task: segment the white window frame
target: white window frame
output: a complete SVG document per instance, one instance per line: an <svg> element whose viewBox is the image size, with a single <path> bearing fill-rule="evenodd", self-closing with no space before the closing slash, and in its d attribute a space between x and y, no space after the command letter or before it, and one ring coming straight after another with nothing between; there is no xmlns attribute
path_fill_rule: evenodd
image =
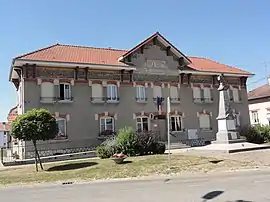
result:
<svg viewBox="0 0 270 202"><path fill-rule="evenodd" d="M110 102L118 102L118 86L115 84L108 84L107 87L107 94L106 98L107 96L107 101ZM115 93L115 96L113 96L113 93Z"/></svg>
<svg viewBox="0 0 270 202"><path fill-rule="evenodd" d="M56 118L56 121L59 129L59 125L58 121L64 121L64 131L63 131L65 135L65 138L60 138L56 137L55 139L57 140L61 139L59 140L64 139L68 139L67 130L67 120L64 118ZM58 136L60 132L59 130L57 136Z"/></svg>
<svg viewBox="0 0 270 202"><path fill-rule="evenodd" d="M107 119L111 119L112 121L112 132L115 132L115 121L114 117L106 116L105 117L101 117L99 118L100 132L101 133L104 131L108 130L107 122L106 121ZM102 121L100 120L104 120L104 130L102 130Z"/></svg>
<svg viewBox="0 0 270 202"><path fill-rule="evenodd" d="M59 100L60 102L63 101L72 101L71 86L71 84L69 83L60 83L59 86ZM62 97L60 96L61 92L60 93L61 89L60 86L63 85L64 85L64 95L64 99L60 99ZM68 86L69 90L68 88L68 93L66 93L66 89L65 87ZM66 95L67 94L69 95Z"/></svg>
<svg viewBox="0 0 270 202"><path fill-rule="evenodd" d="M170 128L171 132L179 132L183 131L184 127L183 129L183 121L182 116L178 115L171 115L170 118ZM173 126L172 118L173 118L177 121L174 122L175 126L176 129L177 127L177 125L176 125L178 121L180 124L180 130L172 130L172 124Z"/></svg>
<svg viewBox="0 0 270 202"><path fill-rule="evenodd" d="M253 125L254 124L259 124L259 115L258 111L251 111L251 116Z"/></svg>
<svg viewBox="0 0 270 202"><path fill-rule="evenodd" d="M204 87L203 90L203 98L204 102L212 102L212 101L213 97L212 99L211 88L209 87ZM206 90L210 91L209 92L209 95L207 95Z"/></svg>
<svg viewBox="0 0 270 202"><path fill-rule="evenodd" d="M137 116L136 119L136 129L137 131L141 130L143 133L143 124L146 122L143 122L143 119L146 118L147 119L147 123L148 131L150 131L150 121L149 117L145 116ZM140 119L139 123L138 120L138 119ZM140 127L137 126L140 125Z"/></svg>
<svg viewBox="0 0 270 202"><path fill-rule="evenodd" d="M141 101L146 101L146 87L141 85L139 85L135 87L136 89L136 100L140 102Z"/></svg>
<svg viewBox="0 0 270 202"><path fill-rule="evenodd" d="M208 114L199 114L199 118L198 116L199 120L199 126L200 130L202 130L207 131L212 130L211 123L211 116ZM209 127L201 127L201 117L204 116L204 117L208 116L209 122Z"/></svg>

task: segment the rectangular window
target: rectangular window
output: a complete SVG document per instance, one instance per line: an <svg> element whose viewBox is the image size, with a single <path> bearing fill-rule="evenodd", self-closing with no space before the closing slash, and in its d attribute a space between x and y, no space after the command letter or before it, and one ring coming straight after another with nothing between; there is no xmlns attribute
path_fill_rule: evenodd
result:
<svg viewBox="0 0 270 202"><path fill-rule="evenodd" d="M211 88L205 87L204 86L203 91L204 101L207 102L211 102L212 101Z"/></svg>
<svg viewBox="0 0 270 202"><path fill-rule="evenodd" d="M60 84L59 87L59 100L72 100L71 93L71 88L70 84Z"/></svg>
<svg viewBox="0 0 270 202"><path fill-rule="evenodd" d="M193 87L193 100L196 102L200 102L201 100L201 89L198 87Z"/></svg>
<svg viewBox="0 0 270 202"><path fill-rule="evenodd" d="M199 117L199 123L200 129L205 130L210 130L211 128L210 119L210 115L206 114L200 114Z"/></svg>
<svg viewBox="0 0 270 202"><path fill-rule="evenodd" d="M141 132L145 131L149 131L149 121L148 117L137 117L136 120L136 126L138 131Z"/></svg>
<svg viewBox="0 0 270 202"><path fill-rule="evenodd" d="M107 101L119 101L118 94L118 90L117 85L112 84L108 84L110 85L107 85Z"/></svg>
<svg viewBox="0 0 270 202"><path fill-rule="evenodd" d="M67 133L66 119L60 118L62 119L58 119L56 120L58 127L58 131L59 129L57 136L54 138L58 140L61 139L66 139L68 138Z"/></svg>
<svg viewBox="0 0 270 202"><path fill-rule="evenodd" d="M240 89L234 88L232 90L233 97L233 101L235 102L239 102L240 101L239 90Z"/></svg>
<svg viewBox="0 0 270 202"><path fill-rule="evenodd" d="M102 102L104 101L103 92L103 86L100 84L92 84L92 94L91 101L94 102Z"/></svg>
<svg viewBox="0 0 270 202"><path fill-rule="evenodd" d="M236 127L240 127L240 114L239 113L235 113L234 117L235 115L235 125Z"/></svg>
<svg viewBox="0 0 270 202"><path fill-rule="evenodd" d="M182 131L183 127L182 129L182 120L180 116L171 116L170 119L170 123L171 131L173 132Z"/></svg>
<svg viewBox="0 0 270 202"><path fill-rule="evenodd" d="M252 121L254 124L258 124L259 123L258 112L259 111L252 111L251 113Z"/></svg>
<svg viewBox="0 0 270 202"><path fill-rule="evenodd" d="M43 102L51 102L55 101L54 84L51 82L42 82L40 87L41 89L41 94L40 101Z"/></svg>
<svg viewBox="0 0 270 202"><path fill-rule="evenodd" d="M176 86L170 86L170 100L173 102L180 101L178 89Z"/></svg>
<svg viewBox="0 0 270 202"><path fill-rule="evenodd" d="M146 101L146 91L145 86L136 86L136 100L139 101Z"/></svg>
<svg viewBox="0 0 270 202"><path fill-rule="evenodd" d="M112 134L113 133L115 129L114 128L114 118L112 117L104 117L100 118L100 130L101 134L103 133L106 134L104 133L108 134Z"/></svg>

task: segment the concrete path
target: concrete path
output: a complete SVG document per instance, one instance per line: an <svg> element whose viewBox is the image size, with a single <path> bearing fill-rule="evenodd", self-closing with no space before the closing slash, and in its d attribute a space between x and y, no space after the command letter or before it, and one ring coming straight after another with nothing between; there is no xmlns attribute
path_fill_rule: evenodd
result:
<svg viewBox="0 0 270 202"><path fill-rule="evenodd" d="M159 202L169 201L192 202L204 202L208 201L215 202L266 202L270 202L270 193L268 189L270 185L270 171L266 170L264 171L248 171L242 172L226 173L215 175L187 176L180 178L176 178L166 179L164 178L148 180L126 181L102 182L68 185L46 185L18 188L4 188L0 189L0 199L6 200L10 202L33 202L31 201L46 202L50 201L59 202L87 202L91 201L100 202L148 202L152 201Z"/></svg>

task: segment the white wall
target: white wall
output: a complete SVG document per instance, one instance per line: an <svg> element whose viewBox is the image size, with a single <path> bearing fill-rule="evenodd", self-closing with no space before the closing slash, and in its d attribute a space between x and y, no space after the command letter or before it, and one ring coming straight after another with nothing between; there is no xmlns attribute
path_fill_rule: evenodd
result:
<svg viewBox="0 0 270 202"><path fill-rule="evenodd" d="M259 123L265 125L269 125L270 117L270 116L269 112L267 110L267 108L270 109L270 101L266 102L265 102L253 104L249 104L249 108L250 120L251 124L254 124L254 122L252 118L252 111L257 111L258 113ZM268 117L267 115L267 111L268 113ZM269 121L268 119L269 117Z"/></svg>

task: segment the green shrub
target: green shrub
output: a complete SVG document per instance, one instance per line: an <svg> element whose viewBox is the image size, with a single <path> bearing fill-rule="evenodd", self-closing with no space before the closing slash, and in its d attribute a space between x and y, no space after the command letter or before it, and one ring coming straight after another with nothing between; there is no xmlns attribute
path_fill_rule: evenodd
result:
<svg viewBox="0 0 270 202"><path fill-rule="evenodd" d="M114 154L119 152L120 150L118 145L117 138L115 137L111 137L104 141L101 145L96 148L97 152L97 156L101 158L109 158Z"/></svg>
<svg viewBox="0 0 270 202"><path fill-rule="evenodd" d="M110 158L111 155L110 154L106 148L104 147L106 146L98 146L97 148L96 146L97 156L102 159L106 158Z"/></svg>
<svg viewBox="0 0 270 202"><path fill-rule="evenodd" d="M154 149L156 149L155 154L164 154L166 149L166 147L164 143L160 142L156 142L155 144L156 148Z"/></svg>
<svg viewBox="0 0 270 202"><path fill-rule="evenodd" d="M137 132L136 135L136 151L138 155L146 155L152 153L156 150L156 139L154 134L150 131L151 132Z"/></svg>
<svg viewBox="0 0 270 202"><path fill-rule="evenodd" d="M109 158L114 155L112 154L123 152L125 155L130 156L144 155L153 154L164 154L165 150L165 144L157 141L154 133L150 132L134 132L132 128L130 127L126 127L124 128L123 128L118 131L118 135L116 137L112 137L106 140L98 147L97 148L97 156L101 158Z"/></svg>
<svg viewBox="0 0 270 202"><path fill-rule="evenodd" d="M135 134L132 128L130 127L127 127L123 128L118 131L117 142L117 143L119 150L128 156L135 156L137 154L136 147L136 139Z"/></svg>
<svg viewBox="0 0 270 202"><path fill-rule="evenodd" d="M258 126L246 126L244 127L243 127L239 130L240 136L243 136L247 138L245 139L249 142L257 144L261 144L265 142L265 135L259 130L262 129Z"/></svg>

